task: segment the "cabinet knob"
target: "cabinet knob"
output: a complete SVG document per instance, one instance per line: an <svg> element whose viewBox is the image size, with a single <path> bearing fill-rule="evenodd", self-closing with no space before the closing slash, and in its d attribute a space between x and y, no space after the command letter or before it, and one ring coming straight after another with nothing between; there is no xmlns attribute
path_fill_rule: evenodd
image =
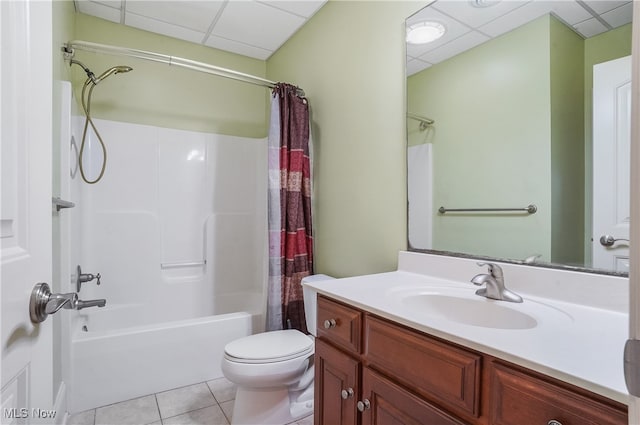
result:
<svg viewBox="0 0 640 425"><path fill-rule="evenodd" d="M328 319L324 321L324 327L325 329L329 329L334 327L338 324L337 323L335 319Z"/></svg>
<svg viewBox="0 0 640 425"><path fill-rule="evenodd" d="M367 399L363 399L365 400L359 401L357 403L357 408L360 412L364 412L366 410L370 409L370 401Z"/></svg>
<svg viewBox="0 0 640 425"><path fill-rule="evenodd" d="M345 390L344 388L341 392L341 397L344 401L345 400L354 396L354 392L353 388L348 388Z"/></svg>
<svg viewBox="0 0 640 425"><path fill-rule="evenodd" d="M554 419L553 419L549 421L547 425L562 425L562 423Z"/></svg>

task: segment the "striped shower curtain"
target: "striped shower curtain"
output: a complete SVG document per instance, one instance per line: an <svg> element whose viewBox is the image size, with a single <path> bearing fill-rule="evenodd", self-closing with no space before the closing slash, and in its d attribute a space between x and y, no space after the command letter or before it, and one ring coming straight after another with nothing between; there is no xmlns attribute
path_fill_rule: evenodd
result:
<svg viewBox="0 0 640 425"><path fill-rule="evenodd" d="M278 83L272 93L268 156L269 166L269 273L266 330L274 330L291 328L307 332L304 313L301 279L313 273L313 248L311 210L311 173L309 135L309 110L307 100L298 96L296 87L288 84Z"/></svg>

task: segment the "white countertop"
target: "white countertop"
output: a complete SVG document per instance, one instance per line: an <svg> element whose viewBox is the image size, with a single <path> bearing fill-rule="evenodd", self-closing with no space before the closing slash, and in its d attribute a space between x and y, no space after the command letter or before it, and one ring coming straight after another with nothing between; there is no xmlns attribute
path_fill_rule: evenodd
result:
<svg viewBox="0 0 640 425"><path fill-rule="evenodd" d="M412 328L554 377L628 405L628 397L623 372L623 348L628 335L628 313L610 307L613 303L609 300L599 307L595 301L590 305L568 301L562 296L540 296L541 284L527 291L525 282L520 281L509 286L509 276L513 266L505 265L505 284L525 299L521 304L490 300L474 295L477 287L470 283L471 273L467 279L451 279L403 270L386 273L309 283L304 284L320 293ZM447 296L495 304L499 308L514 310L535 318L535 323L525 329L502 329L473 325L473 316L463 324L407 304L407 297L426 294ZM624 297L624 284L605 276L601 280L594 278L595 284L609 284L609 298ZM461 259L462 263L455 262L457 268L468 274L469 260ZM559 271L561 280L566 277L569 281L577 276L562 275L575 272ZM590 277L578 277L578 281L588 281ZM483 272L473 264L471 270Z"/></svg>

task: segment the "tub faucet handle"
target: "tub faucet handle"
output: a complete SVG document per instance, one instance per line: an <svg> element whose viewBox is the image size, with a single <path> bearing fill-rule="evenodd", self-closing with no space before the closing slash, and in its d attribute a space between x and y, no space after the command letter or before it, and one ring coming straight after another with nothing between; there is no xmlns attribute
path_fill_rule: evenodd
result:
<svg viewBox="0 0 640 425"><path fill-rule="evenodd" d="M101 274L99 273L95 275L90 273L83 273L79 264L77 267L76 282L76 286L77 292L80 292L81 287L82 283L89 282L95 279L97 285L101 285Z"/></svg>

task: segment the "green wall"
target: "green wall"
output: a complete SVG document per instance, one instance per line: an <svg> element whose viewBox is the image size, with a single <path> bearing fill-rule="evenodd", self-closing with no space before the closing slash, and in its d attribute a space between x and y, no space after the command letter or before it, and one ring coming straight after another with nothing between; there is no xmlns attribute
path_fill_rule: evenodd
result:
<svg viewBox="0 0 640 425"><path fill-rule="evenodd" d="M114 75L103 81L94 89L91 110L93 117L127 122L198 131L203 131L249 137L265 137L267 133L268 99L268 90L262 87L166 65L137 59L78 51L76 58L98 75L114 65L128 65L134 68L132 72ZM75 39L151 51L200 61L262 77L266 75L266 62L125 26L82 14L76 14ZM79 67L74 66L74 83L76 99L80 100L80 90L86 76Z"/></svg>
<svg viewBox="0 0 640 425"><path fill-rule="evenodd" d="M398 250L406 249L407 240L406 219L407 214L406 183L406 143L404 86L405 82L404 20L429 2L329 1L314 17L267 61L268 79L289 81L303 87L310 101L314 132L314 170L316 271L340 277L394 270L397 265Z"/></svg>
<svg viewBox="0 0 640 425"><path fill-rule="evenodd" d="M551 214L551 262L556 263L578 265L584 265L584 222L585 212L584 189L585 182L584 119L584 40L571 29L556 19L550 18L550 81L551 103L550 107L551 127L551 154L550 158L552 207Z"/></svg>

